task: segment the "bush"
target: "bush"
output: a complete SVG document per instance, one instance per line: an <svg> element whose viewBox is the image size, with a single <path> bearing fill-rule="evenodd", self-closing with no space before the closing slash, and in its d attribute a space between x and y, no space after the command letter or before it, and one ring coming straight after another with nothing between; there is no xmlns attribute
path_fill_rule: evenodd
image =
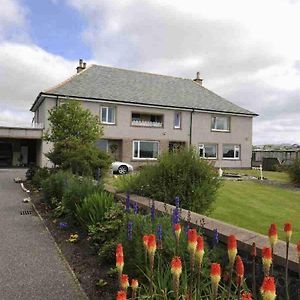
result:
<svg viewBox="0 0 300 300"><path fill-rule="evenodd" d="M77 206L81 204L85 197L94 193L102 190L102 186L97 185L89 178L72 176L72 180L68 181L68 184L64 187L62 199L62 205L65 212L66 213L70 215L74 215Z"/></svg>
<svg viewBox="0 0 300 300"><path fill-rule="evenodd" d="M43 180L41 184L44 195L44 199L46 203L48 203L51 207L55 207L62 201L65 190L68 185L70 181L74 180L74 176L71 173L62 171L58 171L58 172L53 174L45 180Z"/></svg>
<svg viewBox="0 0 300 300"><path fill-rule="evenodd" d="M42 184L43 181L47 179L50 175L51 173L50 169L46 168L36 168L36 171L35 169L34 174L31 180L32 185L36 188L41 188Z"/></svg>
<svg viewBox="0 0 300 300"><path fill-rule="evenodd" d="M300 185L300 159L298 159L294 161L292 165L288 167L288 173L290 177L292 182L296 184Z"/></svg>
<svg viewBox="0 0 300 300"><path fill-rule="evenodd" d="M97 223L102 221L104 217L106 212L112 207L114 203L114 199L112 195L107 193L103 191L104 192L95 193L91 194L84 198L84 199L80 204L76 206L75 216L78 221L84 228L88 228L88 226L92 225L96 225Z"/></svg>
<svg viewBox="0 0 300 300"><path fill-rule="evenodd" d="M139 174L131 176L117 180L117 186L120 190L134 193L172 204L176 196L180 197L182 208L188 209L199 213L203 213L208 211L216 197L216 193L220 185L220 182L214 168L208 161L199 158L194 149L181 149L168 153L163 153L159 158L157 164L153 165L149 165L142 169Z"/></svg>

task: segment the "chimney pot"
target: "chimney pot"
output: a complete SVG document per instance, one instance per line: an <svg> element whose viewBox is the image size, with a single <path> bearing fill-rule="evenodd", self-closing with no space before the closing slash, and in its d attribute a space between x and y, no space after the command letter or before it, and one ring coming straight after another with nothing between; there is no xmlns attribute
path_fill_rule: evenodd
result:
<svg viewBox="0 0 300 300"><path fill-rule="evenodd" d="M76 68L77 72L78 73L79 73L83 70L86 69L86 62L83 62L83 59L79 59L79 66Z"/></svg>
<svg viewBox="0 0 300 300"><path fill-rule="evenodd" d="M82 69L83 63L83 59L79 59L79 67L81 67Z"/></svg>
<svg viewBox="0 0 300 300"><path fill-rule="evenodd" d="M200 72L197 72L196 75L196 79L192 80L202 86L203 79L201 78L200 77Z"/></svg>

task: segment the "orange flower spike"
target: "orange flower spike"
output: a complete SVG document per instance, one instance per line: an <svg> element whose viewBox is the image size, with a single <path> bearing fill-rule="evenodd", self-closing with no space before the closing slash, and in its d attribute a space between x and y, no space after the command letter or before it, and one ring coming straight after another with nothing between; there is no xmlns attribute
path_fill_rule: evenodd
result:
<svg viewBox="0 0 300 300"><path fill-rule="evenodd" d="M129 282L128 275L124 274L122 274L121 277L120 282L121 280L120 284L121 282L121 286L123 290L127 290L127 289L129 286Z"/></svg>
<svg viewBox="0 0 300 300"><path fill-rule="evenodd" d="M252 300L252 294L247 292L243 292L242 297L242 299L240 300Z"/></svg>
<svg viewBox="0 0 300 300"><path fill-rule="evenodd" d="M153 255L153 257L156 251L157 246L156 241L156 236L154 234L150 234L148 237L147 246L147 248L149 255Z"/></svg>
<svg viewBox="0 0 300 300"><path fill-rule="evenodd" d="M175 225L174 223L174 229L177 241L178 240L179 240L181 232L181 227L180 223L176 223Z"/></svg>
<svg viewBox="0 0 300 300"><path fill-rule="evenodd" d="M292 224L288 223L285 223L284 226L284 230L286 234L286 242L290 242L292 234Z"/></svg>
<svg viewBox="0 0 300 300"><path fill-rule="evenodd" d="M243 281L244 275L244 265L242 260L240 256L237 256L236 259L236 271L238 278L238 284L241 285Z"/></svg>
<svg viewBox="0 0 300 300"><path fill-rule="evenodd" d="M182 265L180 257L176 256L172 259L171 264L171 275L172 273L174 277L179 278L182 272Z"/></svg>
<svg viewBox="0 0 300 300"><path fill-rule="evenodd" d="M116 255L119 255L124 256L123 253L123 248L122 244L118 244L116 248Z"/></svg>
<svg viewBox="0 0 300 300"><path fill-rule="evenodd" d="M264 272L268 277L269 273L270 267L272 263L272 252L271 248L267 247L263 247L262 252L262 259Z"/></svg>
<svg viewBox="0 0 300 300"><path fill-rule="evenodd" d="M211 281L213 286L218 286L219 283L221 278L221 269L220 264L216 263L212 263L211 268L211 275L210 273Z"/></svg>
<svg viewBox="0 0 300 300"><path fill-rule="evenodd" d="M122 274L124 265L124 257L120 255L116 255L116 267L118 271L119 274Z"/></svg>
<svg viewBox="0 0 300 300"><path fill-rule="evenodd" d="M265 300L275 300L276 298L276 289L274 277L265 277L263 281L262 288L261 286L262 299Z"/></svg>
<svg viewBox="0 0 300 300"><path fill-rule="evenodd" d="M139 284L138 285L138 280L136 279L132 279L131 282L131 287L134 291L135 290L137 289Z"/></svg>
<svg viewBox="0 0 300 300"><path fill-rule="evenodd" d="M300 264L300 239L297 244L297 250L299 262Z"/></svg>
<svg viewBox="0 0 300 300"><path fill-rule="evenodd" d="M273 248L275 244L276 244L278 240L277 225L275 224L271 224L268 232L269 239L271 247Z"/></svg>
<svg viewBox="0 0 300 300"><path fill-rule="evenodd" d="M204 252L204 240L202 236L198 236L197 241L196 254L195 252L196 261L199 267L200 266L201 266L205 250Z"/></svg>
<svg viewBox="0 0 300 300"><path fill-rule="evenodd" d="M126 300L127 299L126 292L124 291L118 291L117 294L116 300Z"/></svg>
<svg viewBox="0 0 300 300"><path fill-rule="evenodd" d="M143 238L143 244L145 249L149 248L148 247L148 242L149 236L148 235L144 235Z"/></svg>
<svg viewBox="0 0 300 300"><path fill-rule="evenodd" d="M231 266L233 266L237 253L237 241L235 236L234 235L230 235L229 237L228 235L228 240L227 245L229 261Z"/></svg>
<svg viewBox="0 0 300 300"><path fill-rule="evenodd" d="M195 254L197 245L197 241L198 235L196 229L189 229L188 232L188 249L190 253Z"/></svg>

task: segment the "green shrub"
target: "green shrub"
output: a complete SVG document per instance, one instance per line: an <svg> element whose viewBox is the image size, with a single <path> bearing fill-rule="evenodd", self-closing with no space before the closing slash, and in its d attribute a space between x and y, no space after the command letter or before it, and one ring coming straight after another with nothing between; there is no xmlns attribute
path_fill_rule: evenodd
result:
<svg viewBox="0 0 300 300"><path fill-rule="evenodd" d="M88 228L88 226L97 224L97 221L101 223L104 216L107 211L113 206L114 202L114 197L110 194L104 191L100 192L91 194L84 198L84 199L80 204L76 206L75 216L78 221L84 228Z"/></svg>
<svg viewBox="0 0 300 300"><path fill-rule="evenodd" d="M69 182L74 180L74 176L71 173L62 171L58 171L58 172L53 174L45 180L43 180L41 184L44 195L44 201L50 205L50 206L55 207L61 202L67 186L68 186Z"/></svg>
<svg viewBox="0 0 300 300"><path fill-rule="evenodd" d="M157 164L144 167L138 175L127 176L117 180L116 187L123 191L127 191L152 198L161 201L173 204L176 196L180 197L181 204L182 208L188 209L199 213L203 213L208 211L216 197L216 193L220 185L220 182L213 166L206 160L200 158L194 149L179 149L181 150L163 153L158 159Z"/></svg>
<svg viewBox="0 0 300 300"><path fill-rule="evenodd" d="M46 168L37 168L34 173L31 180L32 185L36 188L41 188L42 184L42 182L48 178L51 174L51 173L50 169Z"/></svg>
<svg viewBox="0 0 300 300"><path fill-rule="evenodd" d="M288 173L290 177L292 182L296 184L300 185L300 159L298 159L294 161L292 165L288 167Z"/></svg>
<svg viewBox="0 0 300 300"><path fill-rule="evenodd" d="M102 190L102 186L97 185L89 178L72 176L72 180L68 181L68 184L64 187L62 201L62 205L66 213L70 215L74 215L77 206L81 204L85 197L94 193Z"/></svg>

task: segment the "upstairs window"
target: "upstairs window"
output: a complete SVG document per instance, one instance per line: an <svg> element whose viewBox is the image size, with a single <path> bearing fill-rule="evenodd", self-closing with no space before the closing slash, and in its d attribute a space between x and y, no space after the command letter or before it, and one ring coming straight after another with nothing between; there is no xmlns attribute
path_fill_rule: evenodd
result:
<svg viewBox="0 0 300 300"><path fill-rule="evenodd" d="M181 127L181 113L179 112L175 112L174 117L174 128L176 129L180 129Z"/></svg>
<svg viewBox="0 0 300 300"><path fill-rule="evenodd" d="M101 123L106 124L115 124L115 107L106 107L102 106L101 109Z"/></svg>
<svg viewBox="0 0 300 300"><path fill-rule="evenodd" d="M217 157L217 145L215 144L200 144L199 147L199 156L202 158L212 159L216 159Z"/></svg>
<svg viewBox="0 0 300 300"><path fill-rule="evenodd" d="M211 126L212 131L220 131L229 132L230 128L230 118L225 116L213 116L212 119L212 128Z"/></svg>
<svg viewBox="0 0 300 300"><path fill-rule="evenodd" d="M240 159L240 145L223 145L223 159Z"/></svg>
<svg viewBox="0 0 300 300"><path fill-rule="evenodd" d="M132 112L132 116L131 123L132 126L149 127L156 127L160 128L163 127L163 115L150 114L146 113Z"/></svg>

